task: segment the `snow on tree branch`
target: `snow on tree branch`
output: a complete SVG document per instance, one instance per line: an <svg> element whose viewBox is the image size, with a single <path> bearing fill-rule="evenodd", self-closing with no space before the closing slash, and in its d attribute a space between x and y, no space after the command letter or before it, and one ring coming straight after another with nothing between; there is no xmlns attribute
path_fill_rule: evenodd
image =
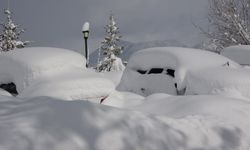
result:
<svg viewBox="0 0 250 150"><path fill-rule="evenodd" d="M226 47L233 45L249 45L250 43L250 31L249 33L250 27L250 7L249 9L250 1L248 0L210 0L209 13L208 15L209 27L208 31L204 30L205 29L200 28L203 33L210 39L207 43L206 48L211 50L211 49L220 53L220 50Z"/></svg>
<svg viewBox="0 0 250 150"><path fill-rule="evenodd" d="M118 35L120 32L114 17L112 13L110 15L108 24L105 28L107 35L102 43L102 45L100 49L100 51L102 54L102 59L98 64L96 68L98 69L96 70L100 72L107 71L119 71L124 69L125 68L122 62L121 58L117 57L122 53L123 47L119 45L118 44L122 36ZM100 60L100 58L97 59Z"/></svg>

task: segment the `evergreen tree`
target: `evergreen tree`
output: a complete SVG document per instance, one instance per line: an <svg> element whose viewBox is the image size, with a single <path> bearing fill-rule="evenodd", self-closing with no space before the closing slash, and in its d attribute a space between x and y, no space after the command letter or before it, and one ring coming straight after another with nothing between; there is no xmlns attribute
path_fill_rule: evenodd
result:
<svg viewBox="0 0 250 150"><path fill-rule="evenodd" d="M121 46L119 46L118 42L120 41L121 37L119 34L119 28L118 28L113 14L111 12L109 19L108 25L105 27L107 35L102 43L102 45L100 49L102 56L102 60L99 62L98 63L97 67L96 67L99 72L108 71L119 71L124 69L125 68L123 64L121 59L118 56L122 53L123 47Z"/></svg>
<svg viewBox="0 0 250 150"><path fill-rule="evenodd" d="M7 15L7 18L6 23L0 24L2 27L2 32L0 34L0 51L7 51L12 50L16 48L22 48L26 46L26 45L30 43L29 41L22 42L20 39L20 36L23 32L24 34L24 29L20 28L20 25L16 25L13 21L12 18L12 14L10 10L6 9L4 12L5 15Z"/></svg>

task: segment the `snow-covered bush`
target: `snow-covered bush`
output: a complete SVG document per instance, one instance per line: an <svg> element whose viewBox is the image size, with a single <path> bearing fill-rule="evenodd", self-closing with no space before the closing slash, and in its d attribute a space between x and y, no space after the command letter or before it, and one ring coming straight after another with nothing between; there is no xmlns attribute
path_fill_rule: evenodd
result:
<svg viewBox="0 0 250 150"><path fill-rule="evenodd" d="M213 67L217 67L222 66L229 63L231 67L240 67L240 65L223 56L210 52L202 50L191 49L185 48L169 47L165 47L159 48L152 48L143 50L136 53L130 58L127 66L122 77L122 79L118 87L119 90L125 91L129 91L137 93L143 95L149 95L153 93L157 93L162 92L170 94L183 94L187 85L186 80L186 75L190 70L194 70Z"/></svg>
<svg viewBox="0 0 250 150"><path fill-rule="evenodd" d="M104 57L102 61L98 63L100 64L97 65L97 71L100 72L104 72L117 71L121 71L125 69L125 66L124 66L122 61L121 58L118 57L113 54L111 54L110 57Z"/></svg>

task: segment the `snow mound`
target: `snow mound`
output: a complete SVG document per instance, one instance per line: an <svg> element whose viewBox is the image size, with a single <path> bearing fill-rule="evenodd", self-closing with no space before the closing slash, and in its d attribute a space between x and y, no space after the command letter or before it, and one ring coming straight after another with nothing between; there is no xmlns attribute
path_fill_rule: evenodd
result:
<svg viewBox="0 0 250 150"><path fill-rule="evenodd" d="M194 71L190 72L187 78L188 83L188 87L187 88L190 93L199 94L219 94L227 96L236 97L242 98L243 96L249 98L250 98L250 69L238 68L233 69L228 67L217 67L219 68L214 68L199 70Z"/></svg>
<svg viewBox="0 0 250 150"><path fill-rule="evenodd" d="M227 58L214 53L202 50L192 49L187 48L169 47L157 47L143 50L136 53L130 58L127 66L124 72L121 82L118 87L119 90L135 92L142 95L149 95L153 93L166 93L176 95L177 93L176 88L181 91L186 87L186 75L188 71L193 70L199 70L197 69L216 67L225 65L229 63L231 67L241 67L236 63ZM155 69L156 72L162 69L160 73L156 73L151 69Z"/></svg>
<svg viewBox="0 0 250 150"><path fill-rule="evenodd" d="M123 73L123 71L111 71L109 72L99 72L98 74L103 78L105 78L112 81L115 85L116 86L119 84Z"/></svg>
<svg viewBox="0 0 250 150"><path fill-rule="evenodd" d="M177 119L185 117L194 115L203 116L212 116L223 119L225 121L236 124L242 121L241 123L250 123L250 120L244 120L250 117L250 103L244 100L235 98L231 98L215 95L206 95L184 96L172 96L161 94L154 94L145 98L145 102L141 104L132 108L134 110L140 111L157 115L162 115Z"/></svg>
<svg viewBox="0 0 250 150"><path fill-rule="evenodd" d="M101 77L101 76L94 71L90 70L85 70L77 68L73 69L69 69L64 72L60 72L60 74L54 74L56 75L45 76L42 78L40 78L34 82L21 93L17 96L23 98L31 98L41 96L45 96L63 99L66 100L90 100L90 101L99 103L102 98L108 96L115 90L115 86L112 81L109 80Z"/></svg>
<svg viewBox="0 0 250 150"><path fill-rule="evenodd" d="M231 59L235 61L240 64L245 65L250 65L250 46L248 45L239 45L237 46L231 46L226 48L221 51L221 55L222 55Z"/></svg>
<svg viewBox="0 0 250 150"><path fill-rule="evenodd" d="M64 70L70 68L75 67L79 67L79 68L83 67L86 62L84 57L78 53L68 50L56 48L40 47L33 47L31 48L25 48L7 52L1 53L0 58L0 83L8 83L13 82L16 84L17 90L20 93L28 86L37 78L44 75L53 74Z"/></svg>
<svg viewBox="0 0 250 150"><path fill-rule="evenodd" d="M249 150L249 131L239 126L249 121L249 114L232 110L230 111L240 114L244 114L244 119L239 121L236 125L212 116L189 115L179 119L175 119L164 116L156 116L143 113L124 110L120 110L105 106L97 105L84 101L72 101L70 102L42 97L24 101L16 99L9 101L0 101L0 123L0 149L17 150L25 150L29 149L36 150L46 149L61 150L108 150L112 149L117 150L161 150L170 149L181 150L179 149L192 150L196 149L203 150L211 149L218 150ZM242 102L243 108L247 106ZM235 115L242 119L243 116ZM3 96L0 99L5 99ZM177 111L181 109L173 110Z"/></svg>
<svg viewBox="0 0 250 150"><path fill-rule="evenodd" d="M165 98L163 94L158 95L154 94L146 98L144 103L133 108L135 110L153 114L166 116L177 119L184 118L191 116L212 116L222 121L225 125L228 124L235 126L237 126L237 129L241 130L242 134L246 135L248 140L250 140L250 133L249 129L250 121L249 122L250 116L250 103L241 99L229 98L224 97L220 96L205 95L195 96L172 96L166 95ZM224 138L232 138L228 133ZM233 147L228 147L224 149L236 149L232 146ZM219 147L214 149L220 149ZM206 128L204 125L204 129ZM220 148L223 149L225 148Z"/></svg>
<svg viewBox="0 0 250 150"><path fill-rule="evenodd" d="M119 108L133 108L131 107L136 106L141 104L146 100L144 100L145 98L141 96L134 93L126 92L121 92L115 91L113 92L101 103L105 105L114 107Z"/></svg>

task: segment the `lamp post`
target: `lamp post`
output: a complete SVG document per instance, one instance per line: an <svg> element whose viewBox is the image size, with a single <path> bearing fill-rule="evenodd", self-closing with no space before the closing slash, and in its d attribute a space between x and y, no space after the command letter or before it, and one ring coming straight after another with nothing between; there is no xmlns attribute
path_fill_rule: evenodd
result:
<svg viewBox="0 0 250 150"><path fill-rule="evenodd" d="M82 32L84 37L85 43L85 50L86 64L87 69L89 65L88 51L88 47L87 42L89 35L89 23L87 22L85 22L82 28Z"/></svg>

